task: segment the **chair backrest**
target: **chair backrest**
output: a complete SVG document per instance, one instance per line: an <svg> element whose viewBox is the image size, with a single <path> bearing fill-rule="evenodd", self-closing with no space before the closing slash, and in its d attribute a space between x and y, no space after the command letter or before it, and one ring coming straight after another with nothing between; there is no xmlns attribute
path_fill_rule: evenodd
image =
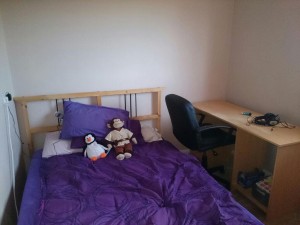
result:
<svg viewBox="0 0 300 225"><path fill-rule="evenodd" d="M199 127L198 121L195 110L193 106L189 101L182 97L174 94L170 94L165 97L166 105L169 113L172 125L174 135L182 144L191 149L194 150L198 148L198 143L199 139L196 132Z"/></svg>

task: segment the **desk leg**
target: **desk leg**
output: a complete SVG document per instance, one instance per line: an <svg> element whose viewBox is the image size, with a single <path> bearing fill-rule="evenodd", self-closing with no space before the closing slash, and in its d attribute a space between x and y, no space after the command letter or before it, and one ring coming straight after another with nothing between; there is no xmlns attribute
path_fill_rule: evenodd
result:
<svg viewBox="0 0 300 225"><path fill-rule="evenodd" d="M299 155L300 151L300 144L291 145L283 147L275 147L269 143L250 134L239 129L237 130L233 166L232 178L231 183L232 191L238 191L250 200L266 213L266 219L269 221L282 217L288 213L295 212L296 210L300 210L300 159ZM275 151L275 159L273 171L269 171L273 173L272 187L269 199L269 203L267 207L263 205L254 198L251 193L251 189L245 189L237 184L237 176L239 171L250 171L257 167L258 168L264 168L270 156L270 151Z"/></svg>
<svg viewBox="0 0 300 225"><path fill-rule="evenodd" d="M286 214L300 210L300 159L299 155L300 151L300 144L295 144L297 145L293 145L282 147L277 147L277 151L273 174L272 188L269 203L267 214L267 220L273 220L274 218L278 218Z"/></svg>

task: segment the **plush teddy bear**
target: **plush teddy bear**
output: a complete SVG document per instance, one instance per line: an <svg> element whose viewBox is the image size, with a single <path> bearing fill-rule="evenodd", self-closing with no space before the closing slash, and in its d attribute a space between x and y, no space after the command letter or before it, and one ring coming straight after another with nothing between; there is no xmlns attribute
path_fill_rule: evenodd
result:
<svg viewBox="0 0 300 225"><path fill-rule="evenodd" d="M116 159L121 160L125 158L129 158L132 156L133 152L131 141L136 144L137 144L137 140L136 139L131 131L123 127L125 122L118 118L113 118L107 125L108 127L112 129L109 133L105 138L109 143L108 146L110 148L113 146L115 150L116 154Z"/></svg>
<svg viewBox="0 0 300 225"><path fill-rule="evenodd" d="M97 143L95 135L91 133L87 133L84 138L86 145L84 149L84 156L87 157L93 161L95 161L100 158L104 158L108 155L104 151L109 149L98 143Z"/></svg>

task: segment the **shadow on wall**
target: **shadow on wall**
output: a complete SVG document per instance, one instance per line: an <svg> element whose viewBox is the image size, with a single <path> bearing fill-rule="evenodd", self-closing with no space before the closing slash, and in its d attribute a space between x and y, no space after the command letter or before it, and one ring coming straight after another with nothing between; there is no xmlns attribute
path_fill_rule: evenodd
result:
<svg viewBox="0 0 300 225"><path fill-rule="evenodd" d="M16 190L17 206L19 211L21 203L24 188L26 179L26 173L25 164L23 158L24 157L20 157L19 166L16 172ZM1 223L1 225L16 225L17 223L17 214L15 209L13 193L13 189L11 188L10 194L4 211Z"/></svg>

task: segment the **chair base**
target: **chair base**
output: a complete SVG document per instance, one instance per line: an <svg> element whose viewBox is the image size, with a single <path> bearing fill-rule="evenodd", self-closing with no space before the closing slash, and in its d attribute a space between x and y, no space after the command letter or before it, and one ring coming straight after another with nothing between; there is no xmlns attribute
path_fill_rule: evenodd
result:
<svg viewBox="0 0 300 225"><path fill-rule="evenodd" d="M221 166L219 166L207 169L208 173L220 184L228 190L230 190L230 181L228 180L223 176L221 175L225 174L225 169L223 165Z"/></svg>
<svg viewBox="0 0 300 225"><path fill-rule="evenodd" d="M221 176L219 176L216 174L214 173L219 172L222 174L225 174L225 169L223 165L210 168L208 168L207 164L207 156L206 152L203 152L202 159L201 161L202 165L213 178L223 186L227 189L230 190L230 181L229 181Z"/></svg>
<svg viewBox="0 0 300 225"><path fill-rule="evenodd" d="M211 174L212 174L218 171L222 173L223 175L225 173L225 169L223 165L219 166L218 166L207 169L207 171Z"/></svg>
<svg viewBox="0 0 300 225"><path fill-rule="evenodd" d="M216 181L228 190L230 191L231 186L230 188L230 182L227 180L223 178L216 175L211 175Z"/></svg>

